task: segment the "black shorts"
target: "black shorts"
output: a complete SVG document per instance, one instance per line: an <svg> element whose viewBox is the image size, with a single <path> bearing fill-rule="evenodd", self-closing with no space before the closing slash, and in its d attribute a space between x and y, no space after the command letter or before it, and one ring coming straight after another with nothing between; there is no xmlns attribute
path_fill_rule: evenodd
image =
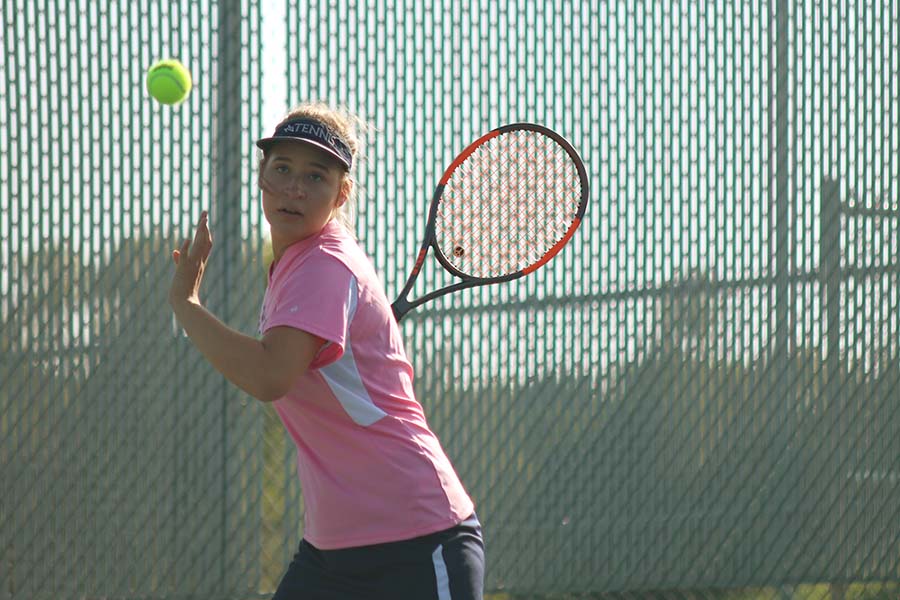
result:
<svg viewBox="0 0 900 600"><path fill-rule="evenodd" d="M484 548L480 523L474 515L458 526L436 533L408 540L339 550L319 550L303 539L272 600L482 600L484 576Z"/></svg>

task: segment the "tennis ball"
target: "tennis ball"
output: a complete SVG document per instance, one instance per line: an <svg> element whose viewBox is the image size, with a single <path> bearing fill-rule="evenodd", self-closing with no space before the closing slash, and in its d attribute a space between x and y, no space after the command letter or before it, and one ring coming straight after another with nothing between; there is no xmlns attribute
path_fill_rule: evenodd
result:
<svg viewBox="0 0 900 600"><path fill-rule="evenodd" d="M150 95L160 102L167 105L174 105L183 101L192 89L192 82L190 73L182 63L175 59L164 59L153 64L147 71L146 84Z"/></svg>

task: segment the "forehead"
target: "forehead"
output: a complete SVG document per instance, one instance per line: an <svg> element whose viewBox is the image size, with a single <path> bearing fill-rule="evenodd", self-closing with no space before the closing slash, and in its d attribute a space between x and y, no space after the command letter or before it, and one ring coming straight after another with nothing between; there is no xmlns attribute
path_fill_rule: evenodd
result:
<svg viewBox="0 0 900 600"><path fill-rule="evenodd" d="M284 160L299 163L315 163L328 168L340 169L340 162L328 153L316 147L306 143L295 141L280 141L272 144L268 149L267 158L271 160Z"/></svg>

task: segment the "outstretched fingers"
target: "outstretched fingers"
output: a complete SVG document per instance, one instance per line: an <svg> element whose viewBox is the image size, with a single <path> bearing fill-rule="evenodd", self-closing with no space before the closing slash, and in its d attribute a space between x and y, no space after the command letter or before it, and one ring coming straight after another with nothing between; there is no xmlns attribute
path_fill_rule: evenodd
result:
<svg viewBox="0 0 900 600"><path fill-rule="evenodd" d="M179 265L182 257L187 257L193 262L202 264L206 261L210 253L212 246L212 238L208 223L208 211L203 211L198 222L193 239L185 239L179 248L172 251L172 258L175 265Z"/></svg>
<svg viewBox="0 0 900 600"><path fill-rule="evenodd" d="M212 238L208 223L208 212L203 210L199 220L191 249L191 258L201 261L205 261L209 254L212 246Z"/></svg>
<svg viewBox="0 0 900 600"><path fill-rule="evenodd" d="M185 239L180 248L173 250L172 255L173 261L176 266L179 264L180 257L187 254L190 243L190 239Z"/></svg>

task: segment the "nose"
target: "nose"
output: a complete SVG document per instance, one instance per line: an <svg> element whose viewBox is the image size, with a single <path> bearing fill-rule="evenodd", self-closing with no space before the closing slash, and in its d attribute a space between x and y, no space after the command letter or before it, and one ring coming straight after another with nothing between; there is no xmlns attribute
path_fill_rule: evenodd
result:
<svg viewBox="0 0 900 600"><path fill-rule="evenodd" d="M281 174L270 175L264 177L265 182L270 191L283 195L293 197L301 197L305 195L305 189L301 177Z"/></svg>
<svg viewBox="0 0 900 600"><path fill-rule="evenodd" d="M285 189L285 193L292 196L297 197L301 197L305 195L305 188L300 177L296 176L297 177L292 177L286 182Z"/></svg>

